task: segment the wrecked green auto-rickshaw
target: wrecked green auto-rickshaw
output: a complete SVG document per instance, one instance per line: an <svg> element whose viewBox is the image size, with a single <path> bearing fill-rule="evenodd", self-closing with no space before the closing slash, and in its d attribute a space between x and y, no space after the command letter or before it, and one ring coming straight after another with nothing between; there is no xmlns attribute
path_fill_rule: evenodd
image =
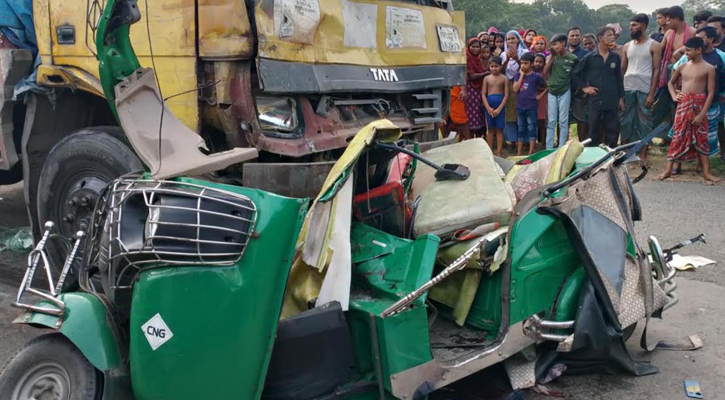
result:
<svg viewBox="0 0 725 400"><path fill-rule="evenodd" d="M0 394L23 400L51 389L61 399L334 399L417 398L504 360L515 387L528 387L554 363L599 362L621 371L647 373L646 365L631 361L623 342L638 320L658 314L675 303L673 272L655 238L650 238L649 252L638 245L631 229L640 208L624 167L615 163L622 150L584 149L576 141L527 165L511 166L495 158L481 139L433 148L414 158L392 150L399 131L384 119L363 129L350 144L308 212L306 200L287 198L255 189L190 178L155 180L146 175L121 177L110 186L96 208L90 230L78 233L60 274L49 262L43 247L54 238L51 224L29 259L29 266L15 305L26 310L16 322L50 329L55 332L35 339L13 357L0 379ZM80 289L62 290L74 263L78 264ZM458 160L455 177L440 171L447 160ZM34 304L23 303L26 292L44 298ZM49 282L46 290L37 289L41 275ZM414 161L419 157L440 169Z"/></svg>
<svg viewBox="0 0 725 400"><path fill-rule="evenodd" d="M556 151L543 151L514 164L495 157L481 138L464 142L406 143L396 125L383 119L360 130L336 162L315 199L297 199L238 185L233 177L209 174L221 168L214 157L247 157L244 149L220 155L196 154L211 159L188 169L174 152L138 151L149 171L114 179L97 203L88 226L73 238L58 237L51 222L32 254L14 306L25 309L16 322L50 330L17 352L0 375L0 397L14 400L44 398L83 400L157 400L240 399L249 400L416 399L502 361L515 388L531 387L557 365L598 367L637 374L653 373L654 367L631 360L624 343L638 321L656 317L676 303L674 271L666 262L672 251L664 251L653 236L643 248L634 235L634 222L641 218L641 209L625 166L634 144L615 149L586 148L574 140ZM133 56L127 37L134 10L121 7L132 3L118 0L106 8L100 34L115 39L98 41L105 86L115 90L119 119L134 148L153 135L166 139L171 126L181 143L186 132L161 112L164 123L151 132L125 114L140 104L165 110L150 73L124 58ZM51 241L68 249L65 265L53 265L45 249Z"/></svg>

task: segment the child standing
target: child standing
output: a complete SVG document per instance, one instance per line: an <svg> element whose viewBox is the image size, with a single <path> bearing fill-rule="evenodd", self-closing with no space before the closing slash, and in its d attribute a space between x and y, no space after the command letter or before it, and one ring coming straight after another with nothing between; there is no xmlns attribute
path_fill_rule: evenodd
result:
<svg viewBox="0 0 725 400"><path fill-rule="evenodd" d="M495 154L500 157L502 153L503 141L503 131L505 124L505 114L503 111L509 96L508 78L501 73L502 67L502 58L495 56L490 58L490 70L491 74L485 78L483 82L482 95L483 103L486 110L486 116L488 127L487 143L493 150L493 136L495 133L497 142Z"/></svg>
<svg viewBox="0 0 725 400"><path fill-rule="evenodd" d="M505 43L505 39L503 35L499 33L496 33L493 37L494 47L492 53L492 55L501 57L503 52L504 52Z"/></svg>
<svg viewBox="0 0 725 400"><path fill-rule="evenodd" d="M546 82L541 75L533 71L533 65L535 58L534 54L529 52L522 55L520 61L520 71L515 75L514 80L513 88L516 93L516 105L518 128L517 144L518 156L523 155L523 149L524 143L529 142L528 156L533 154L536 140L537 130L538 92L540 88L546 87Z"/></svg>
<svg viewBox="0 0 725 400"><path fill-rule="evenodd" d="M715 83L716 77L715 68L703 60L702 53L704 46L704 41L699 36L686 40L685 45L687 58L690 60L676 69L668 83L668 89L673 100L678 103L673 127L674 135L668 151L668 160L666 171L658 178L664 180L671 176L674 162L690 155L696 153L703 167L703 176L705 184L711 185L718 180L710 174L707 111L712 103L716 90ZM675 85L680 77L682 78L682 91L676 90Z"/></svg>
<svg viewBox="0 0 725 400"><path fill-rule="evenodd" d="M564 146L569 137L569 116L571 97L571 84L572 70L579 61L579 59L575 54L566 52L567 39L566 35L558 34L552 38L550 45L551 51L551 55L544 69L544 75L547 79L549 89L547 107L548 115L548 119L546 139L546 149L554 149L555 134L557 122L559 126L559 147Z"/></svg>
<svg viewBox="0 0 725 400"><path fill-rule="evenodd" d="M538 106L537 110L538 130L538 141L543 143L546 137L547 119L547 102L548 86L544 89L539 91L537 95ZM546 56L540 53L535 56L533 71L543 76L543 71L546 61Z"/></svg>

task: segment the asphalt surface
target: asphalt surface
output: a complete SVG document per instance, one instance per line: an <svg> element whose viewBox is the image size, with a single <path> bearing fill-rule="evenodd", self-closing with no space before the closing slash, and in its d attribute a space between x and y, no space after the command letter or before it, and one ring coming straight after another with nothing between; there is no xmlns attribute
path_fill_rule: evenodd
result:
<svg viewBox="0 0 725 400"><path fill-rule="evenodd" d="M649 329L650 341L679 339L695 334L703 340L704 348L692 352L658 351L647 353L638 348L641 325L628 344L634 358L638 360L648 360L660 370L659 374L642 377L623 375L609 375L563 376L546 386L569 399L624 400L639 399L686 400L682 380L694 379L700 382L705 399L725 399L725 300L725 280L723 266L725 262L725 232L721 225L725 219L725 184L708 187L698 182L662 182L645 180L635 187L643 206L644 221L637 223L636 230L642 244L651 235L657 236L664 248L704 232L707 236L708 245L697 245L683 250L682 254L696 254L715 260L718 264L679 274L678 283L679 304L665 313L663 320L653 320ZM25 342L36 335L46 333L27 327L11 325L11 321L19 314L18 310L9 307L17 288L16 284L24 269L25 255L5 251L0 254L0 366ZM429 400L474 400L503 399L511 391L502 367L495 366L456 383L433 394ZM20 184L0 189L0 227L20 227L28 224L22 198L22 190ZM543 400L552 398L528 390L521 393L526 400Z"/></svg>

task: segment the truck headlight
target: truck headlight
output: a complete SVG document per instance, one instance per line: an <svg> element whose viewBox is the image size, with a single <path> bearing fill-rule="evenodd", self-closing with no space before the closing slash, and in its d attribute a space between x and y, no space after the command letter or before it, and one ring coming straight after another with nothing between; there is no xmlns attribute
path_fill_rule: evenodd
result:
<svg viewBox="0 0 725 400"><path fill-rule="evenodd" d="M283 133L291 133L297 130L299 125L297 113L296 101L288 97L278 97L259 95L255 98L261 129L267 131L273 131Z"/></svg>

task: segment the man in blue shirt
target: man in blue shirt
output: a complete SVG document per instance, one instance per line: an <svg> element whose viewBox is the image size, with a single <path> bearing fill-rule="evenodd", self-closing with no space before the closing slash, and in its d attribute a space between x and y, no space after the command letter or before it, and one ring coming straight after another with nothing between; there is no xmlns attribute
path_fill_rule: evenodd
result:
<svg viewBox="0 0 725 400"><path fill-rule="evenodd" d="M568 52L572 53L580 59L587 54L586 50L582 48L581 43L582 36L581 33L581 29L578 27L571 27L567 32Z"/></svg>

